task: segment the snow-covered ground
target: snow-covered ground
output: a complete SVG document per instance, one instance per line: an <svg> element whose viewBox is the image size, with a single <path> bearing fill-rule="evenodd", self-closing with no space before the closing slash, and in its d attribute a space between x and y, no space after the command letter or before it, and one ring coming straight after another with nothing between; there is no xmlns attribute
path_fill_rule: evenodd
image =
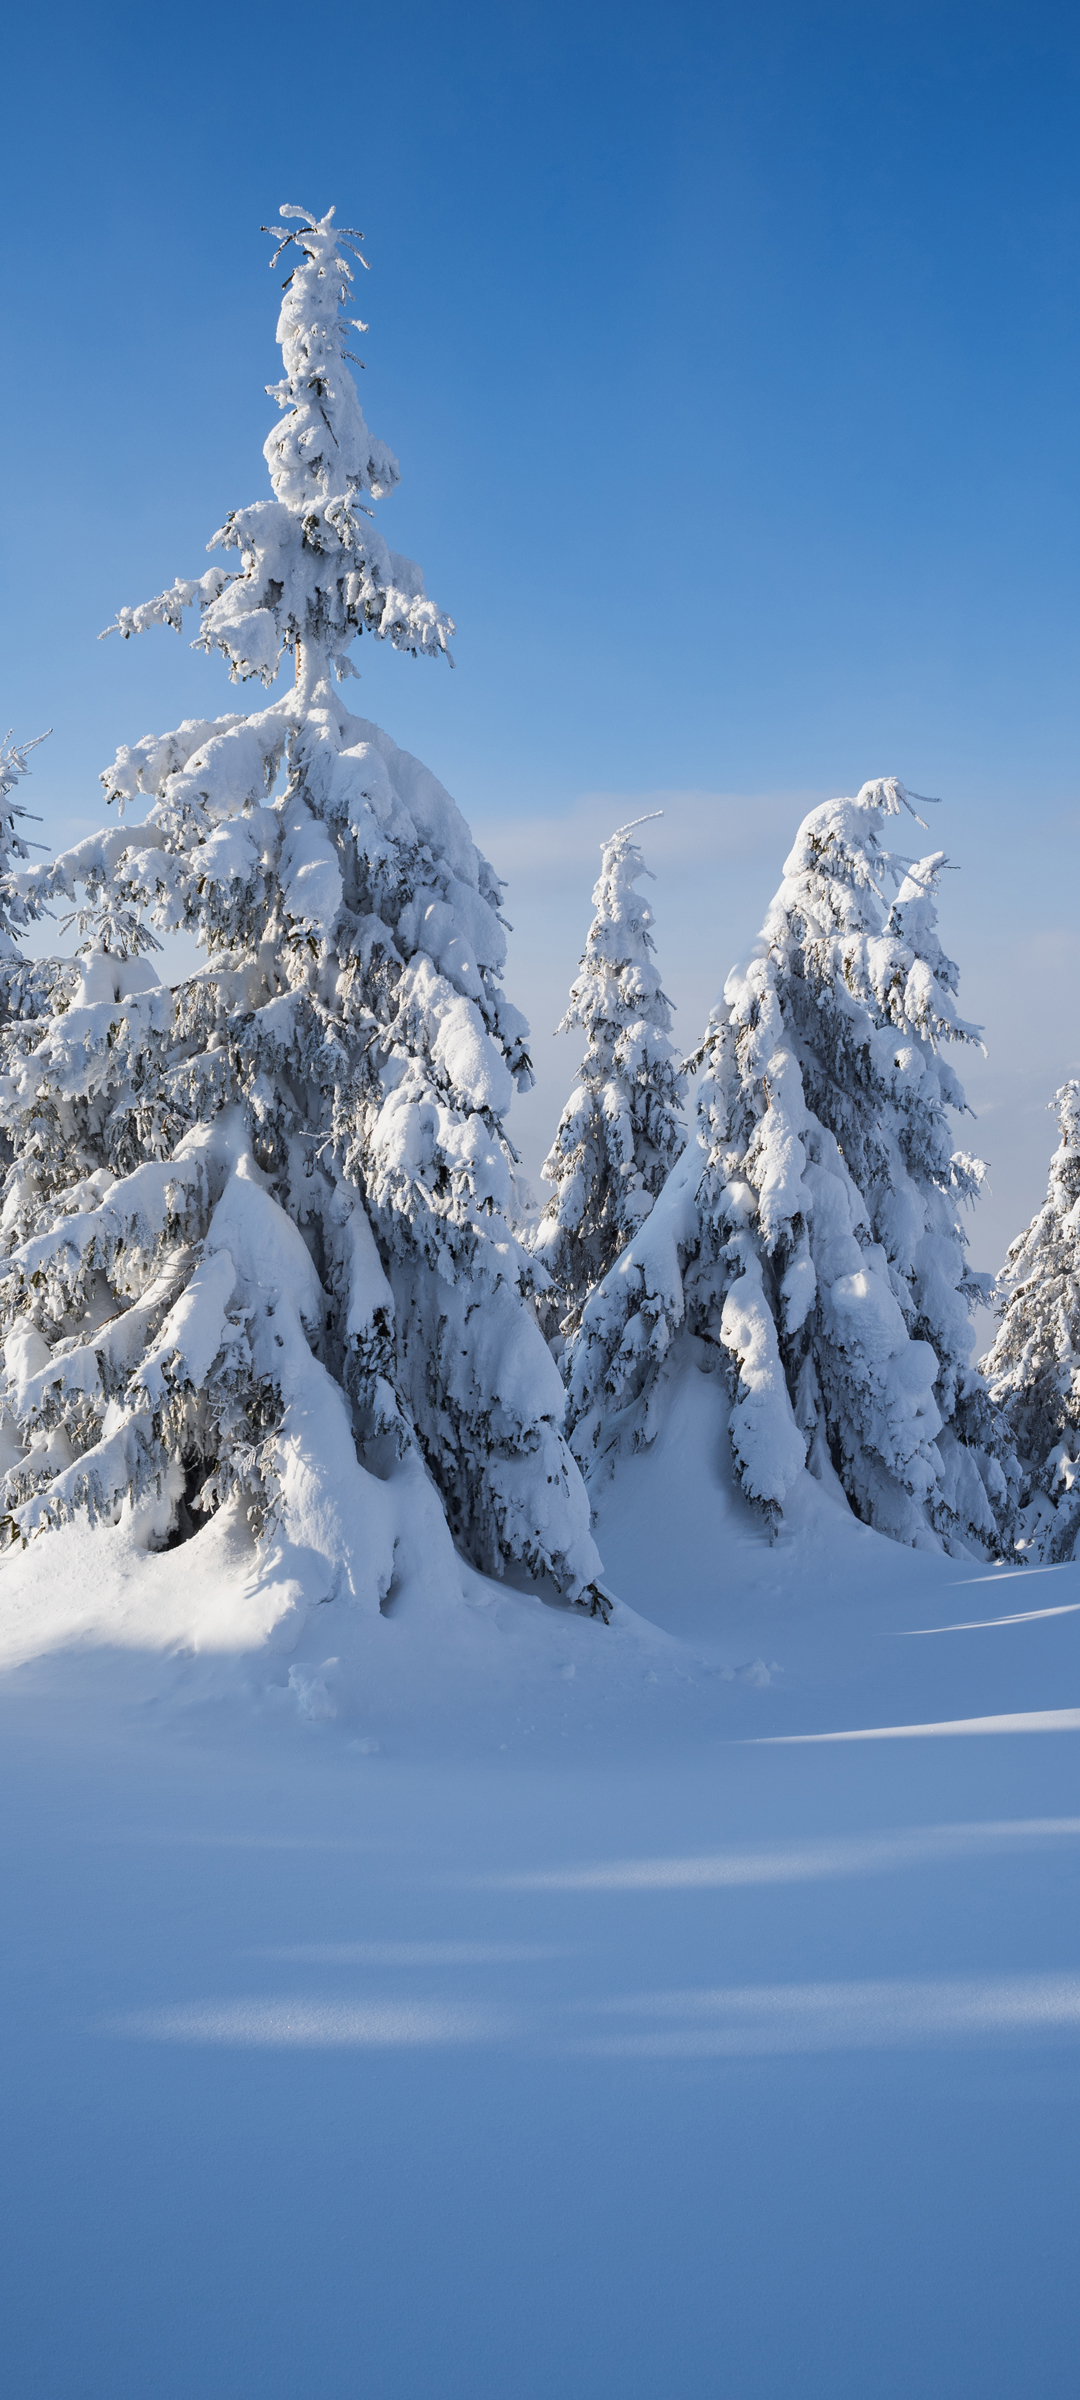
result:
<svg viewBox="0 0 1080 2400"><path fill-rule="evenodd" d="M903 1549L860 1527L807 1478L772 1549L720 1474L721 1388L687 1357L662 1438L600 1493L599 1546L622 1602L610 1627L468 1574L454 1601L406 1578L385 1617L338 1600L304 1610L285 1571L258 1584L241 1535L220 1523L173 1552L148 1557L121 1531L51 1535L0 1568L0 1817L4 1830L2 2346L8 2392L32 2400L644 2400L1072 2394L1077 2351L1076 2166L1080 2082L1079 1799L1080 1567L1003 1574Z"/></svg>

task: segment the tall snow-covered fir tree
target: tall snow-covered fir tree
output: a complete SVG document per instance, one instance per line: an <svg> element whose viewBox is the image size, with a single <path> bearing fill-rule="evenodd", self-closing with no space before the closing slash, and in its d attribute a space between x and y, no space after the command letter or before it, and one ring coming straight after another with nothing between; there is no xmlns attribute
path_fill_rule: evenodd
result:
<svg viewBox="0 0 1080 2400"><path fill-rule="evenodd" d="M957 1206L978 1191L982 1166L954 1149L948 1113L965 1107L948 1049L978 1035L956 1012L957 973L937 941L935 899L941 853L913 864L891 853L886 828L911 805L900 783L888 778L812 812L801 827L753 958L730 975L695 1062L699 1080L694 1133L646 1223L586 1307L568 1367L575 1447L587 1470L617 1447L653 1438L663 1406L665 1354L684 1324L726 1365L732 1392L731 1439L737 1476L748 1497L775 1520L803 1464L835 1474L860 1519L909 1544L994 1550L1008 1476L981 1384L965 1366L971 1310L986 1283L969 1272Z"/></svg>
<svg viewBox="0 0 1080 2400"><path fill-rule="evenodd" d="M994 1403L1003 1410L1013 1434L1024 1477L1016 1517L1017 1546L1026 1557L1056 1563L1074 1557L1080 1526L1080 1082L1071 1079L1055 1094L1060 1139L1051 1159L1046 1200L1024 1233L1011 1245L999 1282L1001 1319L996 1339L982 1364Z"/></svg>
<svg viewBox="0 0 1080 2400"><path fill-rule="evenodd" d="M564 1111L542 1173L557 1189L541 1215L534 1247L552 1279L545 1312L552 1332L567 1337L576 1331L586 1301L647 1215L686 1139L681 1115L686 1085L670 1035L673 1014L656 971L652 910L635 886L648 869L632 836L643 817L617 830L603 848L600 876L592 894L595 913L560 1032L582 1029L586 1045L578 1080Z"/></svg>
<svg viewBox="0 0 1080 2400"><path fill-rule="evenodd" d="M370 511L399 480L396 459L367 429L349 367L351 261L333 221L290 206L274 238L294 259L280 313L279 421L264 446L274 497L232 513L214 541L239 558L119 616L122 635L200 611L197 647L224 654L233 680L272 683L285 660L291 688L255 712L196 721L122 749L101 780L120 810L146 797L144 821L112 826L20 879L27 906L64 894L79 907L85 938L76 981L46 1018L8 1034L0 1106L14 1149L3 1214L5 1511L23 1538L84 1511L105 1522L134 1507L151 1540L180 1539L229 1502L291 1556L306 1552L325 1588L382 1599L418 1526L449 1553L448 1530L481 1568L546 1573L567 1599L599 1605L586 1490L561 1434L564 1392L528 1299L536 1272L506 1218L513 1158L502 1124L513 1086L531 1081L525 1021L503 996L500 888L455 805L430 772L344 704L335 684L363 632L420 656L445 652L451 621L426 598L419 568L387 549ZM207 963L171 991L156 977L153 927L194 933Z"/></svg>

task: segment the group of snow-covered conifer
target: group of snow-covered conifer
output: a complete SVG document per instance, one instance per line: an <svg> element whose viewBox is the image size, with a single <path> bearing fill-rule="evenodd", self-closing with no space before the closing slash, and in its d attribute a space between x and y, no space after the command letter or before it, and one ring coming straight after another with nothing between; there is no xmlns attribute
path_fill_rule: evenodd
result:
<svg viewBox="0 0 1080 2400"><path fill-rule="evenodd" d="M605 846L592 925L564 1023L582 1032L585 1056L543 1169L554 1196L532 1222L504 1122L512 1091L531 1082L526 1022L505 996L501 887L439 781L341 698L354 641L365 632L413 655L446 655L452 624L373 525L372 506L398 482L397 460L367 429L349 366L352 237L293 207L275 236L292 261L280 315L279 418L265 445L272 497L234 511L211 543L236 559L118 616L122 636L199 611L198 647L222 652L234 681L288 686L255 711L195 721L121 749L102 779L117 820L53 860L32 864L14 795L28 760L10 741L0 754L0 1123L5 1165L0 1294L3 1523L24 1542L81 1515L157 1546L187 1540L221 1509L244 1520L268 1557L307 1561L306 1588L383 1603L407 1557L437 1576L454 1545L487 1573L524 1572L571 1603L608 1614L588 1487L654 1439L686 1361L727 1381L732 1471L748 1502L772 1528L807 1468L870 1525L904 1543L984 1556L1070 1557L1080 1525L1080 1084L1066 1085L1046 1205L1008 1255L999 1336L980 1371L970 1364L971 1312L990 1282L969 1270L960 1210L977 1195L983 1166L953 1147L957 1046L975 1040L935 928L940 851L912 860L893 845L922 819L899 781L876 781L806 817L750 962L731 973L697 1049L681 1059L657 968L634 825ZM60 901L81 935L74 956L26 958L20 938ZM171 988L153 966L160 933L193 933L204 963Z"/></svg>

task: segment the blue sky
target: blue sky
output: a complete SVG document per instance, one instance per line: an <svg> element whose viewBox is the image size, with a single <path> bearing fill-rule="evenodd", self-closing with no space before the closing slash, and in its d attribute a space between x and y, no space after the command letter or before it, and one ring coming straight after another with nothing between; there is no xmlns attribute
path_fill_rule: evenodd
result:
<svg viewBox="0 0 1080 2400"><path fill-rule="evenodd" d="M8 29L3 715L21 731L56 726L31 788L52 836L97 818L96 773L120 741L235 704L224 672L167 634L97 645L114 610L201 566L204 544L229 507L262 495L276 292L259 228L287 197L338 213L367 233L363 398L372 427L399 451L404 481L380 520L459 622L454 675L361 646L362 706L440 772L511 877L512 990L533 1015L544 1075L517 1128L534 1165L575 1062L548 1037L585 928L595 843L611 823L663 798L655 900L662 958L689 1047L713 989L754 930L803 807L885 771L945 798L933 831L959 865L943 912L968 1012L987 1021L989 1056L970 1076L995 1189L973 1246L987 1265L1041 1193L1052 1132L1042 1106L1063 1074L1077 1071L1077 478L1080 18L1064 6L783 5L415 4L402 11L198 5L181 12L61 6Z"/></svg>

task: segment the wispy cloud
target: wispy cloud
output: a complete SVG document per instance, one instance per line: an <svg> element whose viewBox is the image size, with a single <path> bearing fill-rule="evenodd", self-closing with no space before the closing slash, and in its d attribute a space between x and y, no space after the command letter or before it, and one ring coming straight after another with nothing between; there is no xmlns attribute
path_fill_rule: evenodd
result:
<svg viewBox="0 0 1080 2400"><path fill-rule="evenodd" d="M290 1852L369 1853L376 1847L369 1838L316 1834L259 1832L223 1829L205 1830L186 1828L118 1825L86 1828L80 1837L95 1843L123 1843L215 1849Z"/></svg>
<svg viewBox="0 0 1080 2400"><path fill-rule="evenodd" d="M487 1887L524 1892L548 1891L624 1893L725 1888L789 1883L872 1874L981 1853L995 1853L1025 1845L1080 1839L1080 1817L1072 1818L994 1821L935 1825L766 1849L692 1856L634 1858L520 1871L483 1879Z"/></svg>
<svg viewBox="0 0 1080 2400"><path fill-rule="evenodd" d="M628 794L613 792L583 794L572 809L559 814L507 815L474 820L473 829L478 843L492 858L498 872L515 883L525 875L551 888L568 878L577 887L598 870L601 845L620 825L661 811L640 833L650 867L665 871L728 864L766 854L777 870L805 813L824 796L816 792L796 791L753 795L683 788Z"/></svg>
<svg viewBox="0 0 1080 2400"><path fill-rule="evenodd" d="M665 2059L686 2059L890 2048L948 2040L1039 2036L1080 2032L1080 1975L1048 1974L995 1979L810 1983L661 1992L598 2004L597 2015L650 2020L641 2029L586 2036L577 2047L595 2055Z"/></svg>
<svg viewBox="0 0 1080 2400"><path fill-rule="evenodd" d="M407 2048L492 2041L513 2030L513 2019L493 2008L403 2000L355 2002L286 1996L205 2001L133 2012L108 2019L102 2030L120 2037L161 2043L266 2048Z"/></svg>
<svg viewBox="0 0 1080 2400"><path fill-rule="evenodd" d="M243 1955L260 1957L270 1961L386 1967L444 1967L530 1964L578 1955L575 1949L562 1945L489 1943L462 1941L361 1941L341 1943L316 1943L249 1950Z"/></svg>
<svg viewBox="0 0 1080 2400"><path fill-rule="evenodd" d="M276 2050L411 2050L524 2042L561 2055L680 2060L895 2048L917 2044L998 2039L1028 2042L1080 2034L1080 1973L1058 1972L997 1977L851 1980L673 1989L566 2002L542 2010L398 1999L347 2001L315 1995L216 1999L135 2011L108 2019L98 2030L122 2039L184 2046Z"/></svg>

